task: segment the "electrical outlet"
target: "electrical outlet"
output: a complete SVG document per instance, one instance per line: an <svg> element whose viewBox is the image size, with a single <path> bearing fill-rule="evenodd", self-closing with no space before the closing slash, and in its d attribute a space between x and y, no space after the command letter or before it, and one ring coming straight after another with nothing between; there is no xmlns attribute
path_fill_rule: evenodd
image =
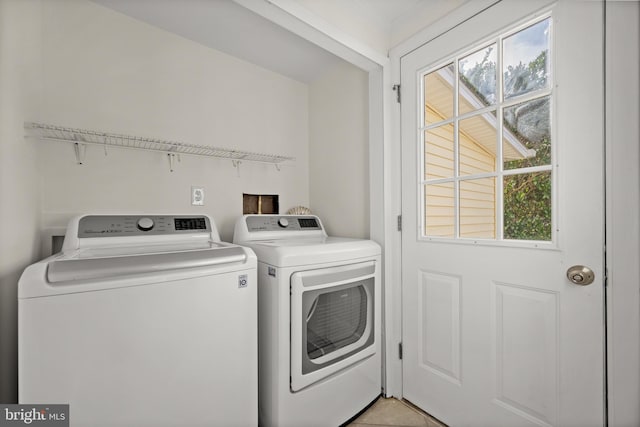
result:
<svg viewBox="0 0 640 427"><path fill-rule="evenodd" d="M204 204L204 189L201 187L196 187L192 186L191 189L191 204L195 206L203 206Z"/></svg>

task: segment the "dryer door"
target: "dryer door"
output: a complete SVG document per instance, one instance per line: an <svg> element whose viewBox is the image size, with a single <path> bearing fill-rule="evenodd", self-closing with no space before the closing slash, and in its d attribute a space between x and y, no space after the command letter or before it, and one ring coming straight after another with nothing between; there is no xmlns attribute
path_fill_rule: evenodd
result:
<svg viewBox="0 0 640 427"><path fill-rule="evenodd" d="M376 262L371 261L360 263L294 273L291 277L291 391L297 391L375 353L374 337L375 277Z"/></svg>

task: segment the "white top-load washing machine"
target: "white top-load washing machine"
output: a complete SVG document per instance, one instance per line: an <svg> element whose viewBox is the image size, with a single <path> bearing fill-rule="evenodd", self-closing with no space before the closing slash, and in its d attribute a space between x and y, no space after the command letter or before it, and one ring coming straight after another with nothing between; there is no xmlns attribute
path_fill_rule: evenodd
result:
<svg viewBox="0 0 640 427"><path fill-rule="evenodd" d="M258 258L259 354L259 425L267 427L337 426L349 420L381 394L381 327L380 246L369 240L328 237L319 218L315 216L245 215L236 222L233 242L253 248Z"/></svg>
<svg viewBox="0 0 640 427"><path fill-rule="evenodd" d="M62 252L28 267L20 279L18 293L19 339L19 402L27 404L70 404L70 426L257 426L257 287L255 254L249 249L221 242L213 220L203 215L177 216L89 215L73 219L67 228Z"/></svg>

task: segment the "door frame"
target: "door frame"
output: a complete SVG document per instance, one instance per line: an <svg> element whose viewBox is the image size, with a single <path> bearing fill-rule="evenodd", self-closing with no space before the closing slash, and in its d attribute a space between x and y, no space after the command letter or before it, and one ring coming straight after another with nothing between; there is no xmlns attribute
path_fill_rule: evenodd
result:
<svg viewBox="0 0 640 427"><path fill-rule="evenodd" d="M637 118L640 114L640 77L631 83L631 87L621 84L627 75L640 76L640 2L607 1L605 11L605 137L606 161L605 165L607 269L609 285L606 290L607 305L608 355L608 404L609 426L640 425L640 386L640 363L640 302L638 296L640 245L638 237L640 233L640 183L638 178L640 174L640 128L637 124ZM630 64L630 69L624 70L615 64ZM624 98L630 94L629 100Z"/></svg>

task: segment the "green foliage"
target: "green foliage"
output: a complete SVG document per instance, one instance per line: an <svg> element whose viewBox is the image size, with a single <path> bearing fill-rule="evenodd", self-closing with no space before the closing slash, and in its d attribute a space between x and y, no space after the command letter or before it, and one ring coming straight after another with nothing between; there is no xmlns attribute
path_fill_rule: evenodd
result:
<svg viewBox="0 0 640 427"><path fill-rule="evenodd" d="M545 172L504 176L504 239L539 240L550 241L552 229L551 218L551 172Z"/></svg>
<svg viewBox="0 0 640 427"><path fill-rule="evenodd" d="M542 172L541 173L519 174L504 177L504 235L506 239L551 241L552 228L551 220L552 216L551 205L551 172ZM535 145L536 153L535 157L512 161L505 164L505 169L523 168L551 163L551 144L549 138L544 138L540 143Z"/></svg>
<svg viewBox="0 0 640 427"><path fill-rule="evenodd" d="M551 172L546 172L513 175L504 177L504 239L551 241L552 227L551 220L552 216L551 205ZM536 149L536 156L523 159L505 162L504 169L509 170L551 164L551 144L549 136L545 136L540 142L527 140L527 147ZM523 136L516 132L516 135L520 140Z"/></svg>

